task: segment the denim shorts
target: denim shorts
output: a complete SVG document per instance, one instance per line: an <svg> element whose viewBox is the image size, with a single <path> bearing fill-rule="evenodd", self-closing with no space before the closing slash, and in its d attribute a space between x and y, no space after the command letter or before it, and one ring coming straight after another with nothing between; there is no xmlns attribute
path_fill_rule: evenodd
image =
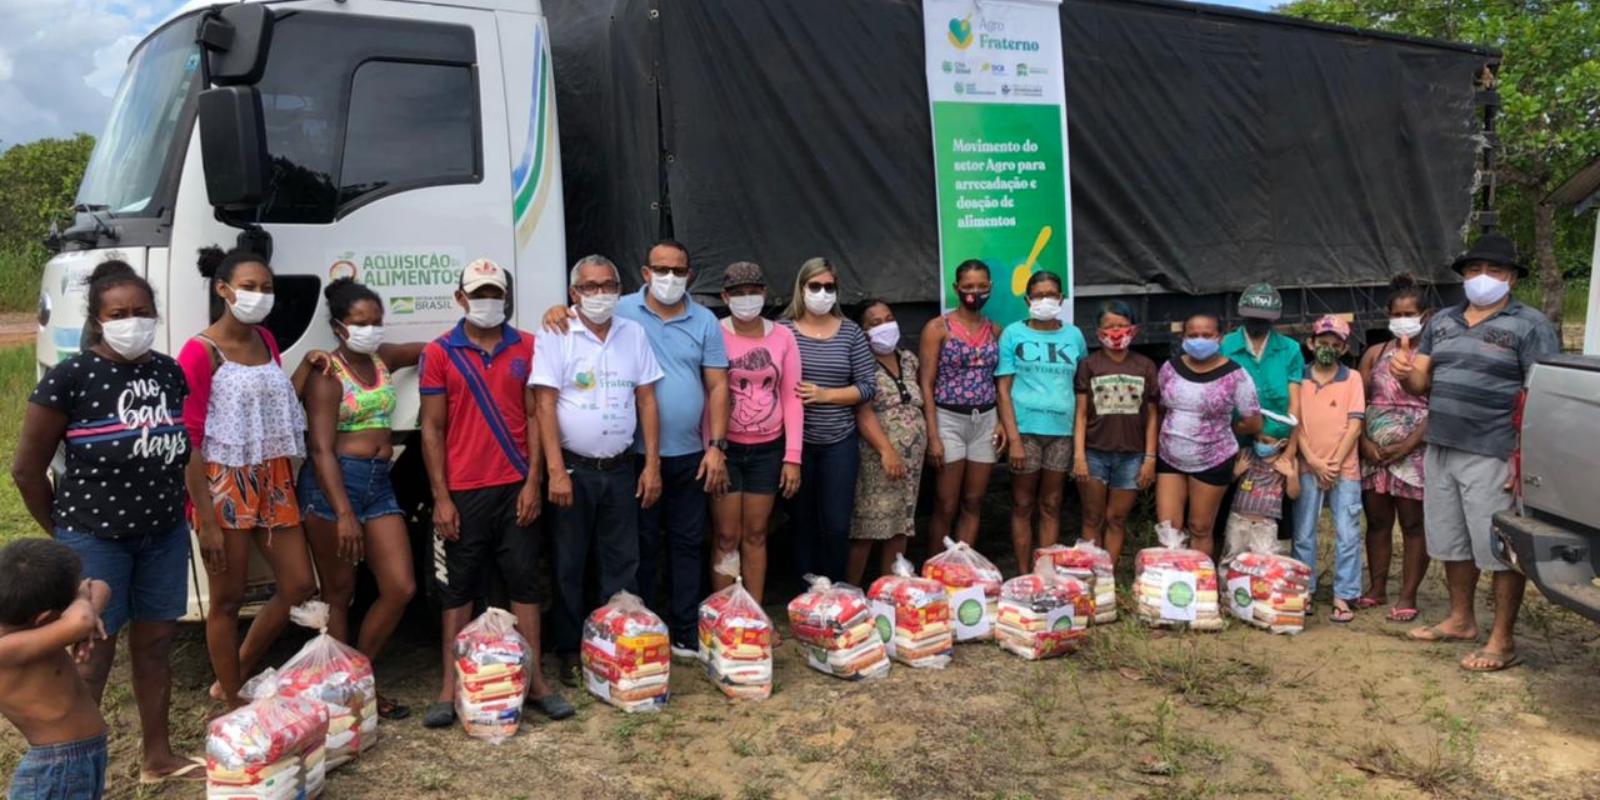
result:
<svg viewBox="0 0 1600 800"><path fill-rule="evenodd" d="M729 480L729 493L745 493L757 495L774 496L778 491L785 450L784 438L780 437L769 442L754 444L729 443L726 452L726 464Z"/></svg>
<svg viewBox="0 0 1600 800"><path fill-rule="evenodd" d="M105 733L95 737L75 742L31 747L18 763L11 780L8 795L9 800L100 800L104 791L108 754L108 740Z"/></svg>
<svg viewBox="0 0 1600 800"><path fill-rule="evenodd" d="M179 620L187 611L191 541L187 523L181 523L169 531L111 540L69 530L57 530L54 538L75 552L83 564L83 577L105 581L111 590L111 598L101 618L108 635L117 633L129 621L169 622Z"/></svg>
<svg viewBox="0 0 1600 800"><path fill-rule="evenodd" d="M338 460L345 490L356 519L363 524L380 516L404 514L395 497L390 477L391 463L385 459L368 459L339 455ZM312 461L308 459L301 469L296 491L306 512L328 521L336 520L337 516L315 477Z"/></svg>
<svg viewBox="0 0 1600 800"><path fill-rule="evenodd" d="M1138 491L1137 479L1139 472L1143 465L1144 457L1143 453L1124 453L1089 449L1085 451L1089 474L1092 479L1106 485L1110 490Z"/></svg>

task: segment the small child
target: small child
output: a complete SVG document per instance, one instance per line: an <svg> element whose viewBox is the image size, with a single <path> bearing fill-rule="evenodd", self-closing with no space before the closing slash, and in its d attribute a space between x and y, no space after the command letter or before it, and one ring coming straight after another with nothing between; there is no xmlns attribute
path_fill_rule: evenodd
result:
<svg viewBox="0 0 1600 800"><path fill-rule="evenodd" d="M1323 316L1312 325L1312 338L1306 342L1315 359L1301 384L1299 441L1301 497L1295 505L1293 557L1312 568L1311 592L1315 592L1318 524L1325 501L1330 509L1335 532L1333 606L1330 621L1344 624L1355 618L1352 606L1361 595L1361 479L1357 444L1364 426L1366 397L1361 373L1341 364L1350 334L1349 324L1334 316Z"/></svg>
<svg viewBox="0 0 1600 800"><path fill-rule="evenodd" d="M1258 433L1252 448L1241 451L1235 465L1235 478L1239 481L1226 527L1226 540L1231 548L1237 543L1278 540L1278 522L1282 517L1282 502L1285 495L1292 499L1299 498L1300 488L1295 461L1284 454L1287 441ZM1284 419L1292 422L1292 416Z"/></svg>
<svg viewBox="0 0 1600 800"><path fill-rule="evenodd" d="M111 597L106 582L79 579L82 563L70 548L51 539L25 538L0 549L0 711L32 745L17 765L9 790L9 800L95 800L103 795L107 760L106 726L97 704L77 671L73 655L86 656L97 634L104 639L99 617Z"/></svg>

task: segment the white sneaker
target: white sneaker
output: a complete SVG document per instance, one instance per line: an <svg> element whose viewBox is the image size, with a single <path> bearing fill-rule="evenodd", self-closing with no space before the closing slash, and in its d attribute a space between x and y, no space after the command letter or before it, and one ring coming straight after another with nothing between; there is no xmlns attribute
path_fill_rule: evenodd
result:
<svg viewBox="0 0 1600 800"><path fill-rule="evenodd" d="M675 644L671 646L671 655L676 658L687 660L699 660L699 653L698 649L693 649Z"/></svg>

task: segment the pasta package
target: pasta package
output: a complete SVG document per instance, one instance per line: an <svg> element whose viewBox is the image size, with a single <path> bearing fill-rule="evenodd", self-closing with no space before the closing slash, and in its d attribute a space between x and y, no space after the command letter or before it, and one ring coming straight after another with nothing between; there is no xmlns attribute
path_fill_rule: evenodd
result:
<svg viewBox="0 0 1600 800"><path fill-rule="evenodd" d="M1035 560L1046 556L1050 558L1058 573L1081 580L1091 589L1095 603L1094 623L1101 624L1113 622L1117 619L1117 603L1113 561L1109 552L1086 540L1082 540L1070 547L1058 545L1037 549L1034 554Z"/></svg>
<svg viewBox="0 0 1600 800"><path fill-rule="evenodd" d="M762 700L771 695L773 668L773 624L760 605L743 586L739 570L739 558L737 552L728 554L716 568L716 573L734 578L733 584L712 594L699 607L700 656L711 678L728 698Z"/></svg>
<svg viewBox="0 0 1600 800"><path fill-rule="evenodd" d="M647 608L639 597L622 590L592 613L584 623L581 656L586 686L598 698L626 712L655 712L664 707L670 695L670 647L668 629L662 620Z"/></svg>
<svg viewBox="0 0 1600 800"><path fill-rule="evenodd" d="M923 566L923 577L937 581L945 586L949 597L955 641L960 642L992 640L1003 576L994 564L968 545L945 537L945 551L929 559Z"/></svg>
<svg viewBox="0 0 1600 800"><path fill-rule="evenodd" d="M868 593L876 629L891 659L916 668L943 668L948 665L953 655L954 638L948 596L943 585L935 580L916 577L911 563L900 554L892 568L892 574L877 578Z"/></svg>
<svg viewBox="0 0 1600 800"><path fill-rule="evenodd" d="M1157 525L1157 536L1160 546L1147 548L1138 552L1135 563L1134 592L1137 616L1151 626L1213 631L1221 630L1225 625L1220 606L1217 571L1211 559L1202 552L1186 548L1186 536L1168 523Z"/></svg>
<svg viewBox="0 0 1600 800"><path fill-rule="evenodd" d="M456 710L464 729L469 736L495 744L502 743L517 733L528 688L526 672L530 659L530 645L517 629L515 616L504 609L490 608L459 632L454 645L456 679Z"/></svg>
<svg viewBox="0 0 1600 800"><path fill-rule="evenodd" d="M1293 635L1303 631L1307 612L1311 603L1309 590L1311 571L1307 565L1287 556L1270 553L1244 552L1230 561L1225 572L1226 588L1225 597L1232 615L1247 624L1273 633Z"/></svg>
<svg viewBox="0 0 1600 800"><path fill-rule="evenodd" d="M327 634L328 604L318 601L311 601L291 609L291 619L298 624L319 630L320 634L309 641L277 671L279 695L287 697L308 697L326 704L329 715L329 729L327 743L327 769L332 770L349 762L376 744L378 723L377 696L371 662L365 655Z"/></svg>
<svg viewBox="0 0 1600 800"><path fill-rule="evenodd" d="M1057 657L1077 651L1086 639L1094 612L1094 598L1089 586L1077 578L1061 574L1048 555L1037 558L1033 572L1008 581L1003 585L995 630L996 640L1000 647L1025 659L1034 660Z"/></svg>
<svg viewBox="0 0 1600 800"><path fill-rule="evenodd" d="M885 646L875 626L869 603L860 589L846 584L834 584L825 577L808 575L804 577L810 588L790 602L788 609L791 633L802 646L809 665L823 673L849 680L874 679L886 676L891 668Z"/></svg>
<svg viewBox="0 0 1600 800"><path fill-rule="evenodd" d="M329 712L325 703L307 696L286 697L278 693L279 675L270 668L248 683L240 693L253 701L212 721L207 728L207 796L209 800L311 800L319 796L325 783Z"/></svg>

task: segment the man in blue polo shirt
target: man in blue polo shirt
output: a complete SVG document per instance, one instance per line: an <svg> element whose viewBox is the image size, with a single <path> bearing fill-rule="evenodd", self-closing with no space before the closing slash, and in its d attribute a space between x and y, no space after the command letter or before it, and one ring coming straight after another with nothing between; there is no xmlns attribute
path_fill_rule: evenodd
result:
<svg viewBox="0 0 1600 800"><path fill-rule="evenodd" d="M655 387L660 415L662 496L656 505L639 510L638 592L667 622L675 656L692 657L697 651L698 606L701 600L702 548L708 526L708 495L717 496L726 490L727 478L724 456L729 405L726 352L714 313L687 298L687 288L694 275L686 247L667 239L652 247L640 272L644 284L638 292L621 298L615 314L642 325L665 377ZM570 317L567 307L555 307L546 314L543 327L552 332L566 332ZM659 603L658 588L664 576L669 595L664 607ZM643 453L643 439L635 440L634 452ZM662 549L666 549L666 571L662 574Z"/></svg>

